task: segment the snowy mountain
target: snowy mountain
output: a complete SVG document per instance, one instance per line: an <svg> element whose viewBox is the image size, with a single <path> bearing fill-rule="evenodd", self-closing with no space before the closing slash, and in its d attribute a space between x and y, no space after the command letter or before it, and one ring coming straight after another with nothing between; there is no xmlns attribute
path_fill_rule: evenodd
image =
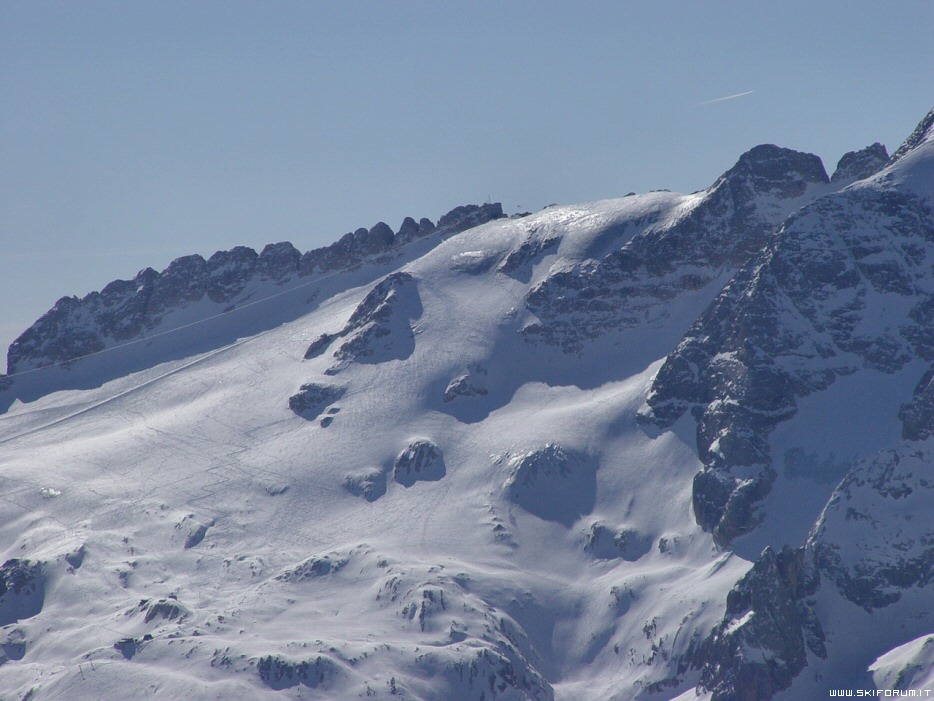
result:
<svg viewBox="0 0 934 701"><path fill-rule="evenodd" d="M459 207L437 221L406 219L397 232L382 223L305 255L287 243L187 257L79 299L65 296L11 346L0 386L0 536L0 696L32 699L227 698L389 699L473 701L746 700L825 698L831 690L923 690L931 688L934 584L934 111L890 158L880 144L845 155L831 178L817 157L770 145L755 146L705 191L684 195L662 191L505 218L499 205Z"/></svg>

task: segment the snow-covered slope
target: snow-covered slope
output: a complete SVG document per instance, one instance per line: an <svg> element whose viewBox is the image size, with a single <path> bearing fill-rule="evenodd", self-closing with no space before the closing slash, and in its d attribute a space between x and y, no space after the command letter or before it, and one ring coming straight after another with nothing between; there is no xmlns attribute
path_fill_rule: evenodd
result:
<svg viewBox="0 0 934 701"><path fill-rule="evenodd" d="M755 147L708 189L691 195L657 192L503 218L465 207L435 228L371 229L359 238L384 242L330 266L304 267L291 246L182 262L79 300L61 301L10 349L10 374L0 392L0 543L0 689L15 699L236 698L524 700L821 698L827 688L920 683L931 676L923 637L931 631L930 436L934 433L929 334L932 166L930 127L886 165L877 146L846 156L832 179L816 157L770 146ZM291 262L278 277L259 264L277 251ZM871 619L878 636L851 635Z"/></svg>

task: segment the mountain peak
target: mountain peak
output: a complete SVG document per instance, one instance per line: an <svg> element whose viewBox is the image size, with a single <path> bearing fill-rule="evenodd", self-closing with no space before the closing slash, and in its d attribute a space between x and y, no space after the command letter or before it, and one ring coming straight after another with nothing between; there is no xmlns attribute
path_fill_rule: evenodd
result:
<svg viewBox="0 0 934 701"><path fill-rule="evenodd" d="M809 183L826 183L830 181L822 162L818 156L781 147L771 144L761 144L742 154L735 165L723 174L718 182L747 183L752 191L758 193L771 192L785 198L801 196Z"/></svg>
<svg viewBox="0 0 934 701"><path fill-rule="evenodd" d="M905 141L896 151L893 155L890 162L894 163L919 146L923 143L934 138L934 109L932 109L921 121Z"/></svg>
<svg viewBox="0 0 934 701"><path fill-rule="evenodd" d="M847 180L854 181L869 177L879 171L889 160L889 155L884 145L876 142L863 149L846 153L839 161L830 182L839 183Z"/></svg>

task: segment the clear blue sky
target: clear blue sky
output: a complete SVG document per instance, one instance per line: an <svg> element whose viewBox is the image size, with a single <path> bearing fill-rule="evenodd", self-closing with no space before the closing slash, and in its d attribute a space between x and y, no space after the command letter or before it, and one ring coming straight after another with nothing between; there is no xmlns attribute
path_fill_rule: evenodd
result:
<svg viewBox="0 0 934 701"><path fill-rule="evenodd" d="M383 220L396 229L405 215L436 217L459 204L500 200L509 213L660 188L690 192L707 186L745 150L764 141L819 154L830 171L844 152L881 140L892 151L934 104L934 2L542 2L304 2L264 1L55 2L2 0L0 10L0 338L2 349L62 295L83 295L149 265L160 270L179 255L287 240L304 250L330 242L347 231ZM730 101L708 101L749 92Z"/></svg>

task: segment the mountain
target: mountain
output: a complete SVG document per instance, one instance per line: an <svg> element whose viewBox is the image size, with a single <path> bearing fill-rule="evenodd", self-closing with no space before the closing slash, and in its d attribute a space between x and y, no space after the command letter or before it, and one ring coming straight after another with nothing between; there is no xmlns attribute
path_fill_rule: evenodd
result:
<svg viewBox="0 0 934 701"><path fill-rule="evenodd" d="M923 693L934 676L930 640L934 619L934 336L934 111L891 157L879 143L844 156L830 177L818 157L771 145L753 147L707 189L687 195L661 191L507 217L498 205L461 206L433 223L407 219L396 233L382 223L305 255L287 243L187 257L79 299L64 297L11 346L0 392L0 535L0 689L15 699L230 698L528 700L790 701L852 690Z"/></svg>

